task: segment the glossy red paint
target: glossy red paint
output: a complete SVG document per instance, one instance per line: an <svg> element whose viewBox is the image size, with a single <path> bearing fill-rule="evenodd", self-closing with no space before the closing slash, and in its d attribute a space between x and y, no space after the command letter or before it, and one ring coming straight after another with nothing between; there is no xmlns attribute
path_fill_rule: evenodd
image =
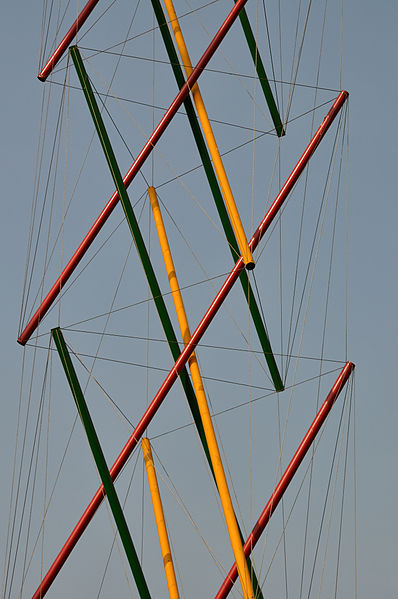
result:
<svg viewBox="0 0 398 599"><path fill-rule="evenodd" d="M125 176L123 181L126 188L130 185L157 143L199 77L243 8L248 0L237 0L237 1L182 88L157 126ZM52 287L31 319L19 337L18 344L25 345L59 294L69 278L113 211L119 200L119 196L116 190L102 211Z"/></svg>
<svg viewBox="0 0 398 599"><path fill-rule="evenodd" d="M51 73L56 65L59 61L78 32L95 7L99 0L89 0L84 7L71 27L38 75L38 79L44 82Z"/></svg>
<svg viewBox="0 0 398 599"><path fill-rule="evenodd" d="M280 501L284 493L309 449L332 407L355 367L352 362L347 362L341 372L314 420L293 457L281 479L270 498L254 527L244 546L244 552L247 558L255 546ZM225 599L232 588L237 578L237 569L235 563L229 572L215 598L216 599Z"/></svg>
<svg viewBox="0 0 398 599"><path fill-rule="evenodd" d="M111 479L115 480L125 464L177 378L179 373L186 363L230 291L244 267L243 259L239 258L226 280L191 337L190 342L187 344L138 424L134 432L127 442L110 470ZM249 243L253 252L269 227L322 138L332 123L348 96L348 92L342 91L339 95L309 144L256 231ZM60 570L97 510L104 497L104 490L101 485L72 532L35 593L32 599L40 599L45 595ZM332 389L338 389L337 381Z"/></svg>

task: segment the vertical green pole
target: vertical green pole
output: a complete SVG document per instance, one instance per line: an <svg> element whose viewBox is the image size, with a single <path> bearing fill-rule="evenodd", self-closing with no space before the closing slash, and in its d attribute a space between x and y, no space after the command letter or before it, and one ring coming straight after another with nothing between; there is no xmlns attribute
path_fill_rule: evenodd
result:
<svg viewBox="0 0 398 599"><path fill-rule="evenodd" d="M190 97L186 98L184 104L195 141L198 149L217 209L234 261L239 257L238 247L222 197L207 149ZM276 391L283 391L284 386L272 350L270 342L253 292L250 285L246 270L241 273L240 278L245 297L248 302L250 311L271 376ZM153 8L177 84L180 89L184 85L185 80L173 42L169 31L164 13L159 0L151 0Z"/></svg>
<svg viewBox="0 0 398 599"><path fill-rule="evenodd" d="M89 109L109 166L126 218L129 227L144 269L147 279L174 361L178 359L180 350L174 330L165 304L137 221L131 204L106 130L86 71L78 47L72 46L70 51ZM199 412L194 391L185 367L179 375L199 434L207 456L209 456L207 445Z"/></svg>
<svg viewBox="0 0 398 599"><path fill-rule="evenodd" d="M123 511L111 478L108 467L85 400L72 362L62 333L60 328L56 328L51 331L70 387L83 425L85 430L90 447L106 494L108 499L113 516L135 580L141 599L150 599L150 595L127 524Z"/></svg>

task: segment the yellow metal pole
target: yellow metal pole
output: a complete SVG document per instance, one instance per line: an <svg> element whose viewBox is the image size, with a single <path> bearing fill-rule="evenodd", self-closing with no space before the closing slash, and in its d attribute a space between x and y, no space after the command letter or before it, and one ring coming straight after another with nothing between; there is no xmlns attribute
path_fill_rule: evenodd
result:
<svg viewBox="0 0 398 599"><path fill-rule="evenodd" d="M191 91L198 115L209 150L224 199L241 254L245 264L246 268L250 270L254 268L254 261L235 202L217 145L198 84L196 82ZM191 73L193 69L185 42L173 4L172 0L164 0L165 5L185 71L188 77Z"/></svg>
<svg viewBox="0 0 398 599"><path fill-rule="evenodd" d="M141 442L148 480L151 497L155 516L164 566L166 576L170 599L179 599L178 589L171 553L166 526L161 499L158 486L149 439L143 438Z"/></svg>
<svg viewBox="0 0 398 599"><path fill-rule="evenodd" d="M248 568L236 519L220 454L204 389L195 353L193 352L188 361L198 405L209 450L210 457L232 547L243 592L245 599L254 599L254 594ZM184 345L189 342L191 335L180 290L168 241L156 193L154 187L149 187L148 191L157 231L176 310L177 316L183 339Z"/></svg>

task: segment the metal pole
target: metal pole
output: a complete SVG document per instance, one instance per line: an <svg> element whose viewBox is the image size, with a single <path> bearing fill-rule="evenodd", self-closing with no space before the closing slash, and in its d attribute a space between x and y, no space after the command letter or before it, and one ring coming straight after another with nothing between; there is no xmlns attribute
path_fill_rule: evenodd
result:
<svg viewBox="0 0 398 599"><path fill-rule="evenodd" d="M192 97L196 108L197 113L213 164L229 216L230 221L238 244L240 253L244 260L246 269L252 270L255 266L253 257L248 246L247 239L223 163L199 87L197 82L191 90ZM172 0L164 0L164 2L176 43L187 78L192 72L192 65L180 24L178 20Z"/></svg>
<svg viewBox="0 0 398 599"><path fill-rule="evenodd" d="M156 472L154 466L150 442L148 438L143 438L141 441L148 481L154 512L161 550L170 599L179 599L179 594L167 531L163 508L158 485Z"/></svg>
<svg viewBox="0 0 398 599"><path fill-rule="evenodd" d="M78 48L75 46L69 49L89 107L97 133L105 154L126 218L129 227L139 255L168 344L174 361L179 357L181 351L158 282L136 218L125 187L122 178L108 135ZM208 450L194 391L185 367L180 374L180 379L200 437L204 446L204 450L208 455Z"/></svg>
<svg viewBox="0 0 398 599"><path fill-rule="evenodd" d="M254 35L245 8L240 13L239 17L252 58L254 65L256 69L260 84L270 112L272 120L274 124L277 135L280 137L285 135L285 131L282 124L280 115L270 86Z"/></svg>
<svg viewBox="0 0 398 599"><path fill-rule="evenodd" d="M211 463L232 548L237 565L244 598L251 599L255 597L248 567L243 550L243 541L241 537L229 490L208 404L200 371L195 352L191 352L188 363L203 426L210 454ZM177 316L184 344L188 344L191 337L189 325L167 236L155 189L149 186L148 191L159 240Z"/></svg>
<svg viewBox="0 0 398 599"><path fill-rule="evenodd" d="M126 188L130 185L150 154L188 94L236 19L247 0L238 0L221 26L184 85L179 92L148 140L125 176L123 182ZM73 272L100 231L119 201L119 196L116 190L63 270L61 274L18 339L20 345L25 345Z"/></svg>
<svg viewBox="0 0 398 599"><path fill-rule="evenodd" d="M245 9L243 9L240 15L241 22L253 61L255 64L260 83L270 111L278 136L284 135L284 132L280 117L265 71L263 64ZM75 21L38 75L39 80L44 82L51 73L80 29L95 7L99 0L89 0L78 16Z"/></svg>
<svg viewBox="0 0 398 599"><path fill-rule="evenodd" d="M178 359L166 378L112 467L110 473L113 481L117 477L169 391L194 350L239 276L244 267L243 261L240 257L224 283ZM349 92L342 91L337 98L303 154L260 224L249 243L253 252L269 227L309 160L346 100ZM104 497L104 490L101 485L72 532L32 598L41 599L45 594L94 515Z"/></svg>
<svg viewBox="0 0 398 599"><path fill-rule="evenodd" d="M245 557L249 556L265 528L288 486L314 440L321 427L333 406L333 405L354 369L355 365L351 362L347 362L341 372L302 441L265 507L254 527L244 546ZM236 564L234 564L217 594L215 599L225 599L232 588L237 576L237 571Z"/></svg>
<svg viewBox="0 0 398 599"><path fill-rule="evenodd" d="M192 132L204 169L229 247L234 261L239 257L239 250L212 164L190 97L189 95L184 102L188 119ZM269 338L253 292L250 284L247 272L243 270L240 275L240 279L244 295L249 307L252 318L270 373L276 391L283 391L284 387L282 379L278 369ZM185 81L166 21L164 13L159 0L151 0L154 11L169 59L179 89L184 85Z"/></svg>
<svg viewBox="0 0 398 599"><path fill-rule="evenodd" d="M38 75L38 79L44 82L51 73L80 29L95 7L99 0L89 0L84 7L71 27Z"/></svg>
<svg viewBox="0 0 398 599"><path fill-rule="evenodd" d="M123 511L112 480L110 476L108 467L78 379L77 375L64 339L62 332L60 328L52 329L52 335L56 345L61 362L63 367L81 420L84 427L91 450L118 530L141 599L151 599L149 591L133 542Z"/></svg>

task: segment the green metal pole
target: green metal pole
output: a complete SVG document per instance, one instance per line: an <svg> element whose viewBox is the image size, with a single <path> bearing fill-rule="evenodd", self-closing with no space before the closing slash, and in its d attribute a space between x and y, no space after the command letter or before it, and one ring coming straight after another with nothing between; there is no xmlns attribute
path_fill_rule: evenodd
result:
<svg viewBox="0 0 398 599"><path fill-rule="evenodd" d="M75 46L70 48L70 52L98 134L109 166L131 231L147 276L150 287L168 340L174 337L173 343L169 344L172 352L177 354L175 358L177 360L179 350L177 342L148 254L123 182L122 177L93 92L78 48ZM213 474L209 452L195 396L189 378L184 368L183 372L186 376L185 386L190 388L187 397L200 438ZM206 155L220 199L218 203L224 210L224 218L222 222L227 224L232 239L237 251L237 243L225 209L215 176L199 126L196 118L190 98L189 100L193 121L202 141L201 145ZM256 592L260 599L262 599L262 594L250 560L247 560ZM267 361L272 357L279 379L278 384L282 390L283 387L267 336L264 329L265 336L268 342L266 357ZM165 27L161 27L162 33L166 27L176 60L171 62L177 66L181 74L182 86L185 82L165 20L164 22ZM244 272L247 287L245 293L250 293L248 277ZM159 2L158 7L164 20L164 15ZM260 315L257 308L258 316L262 326L264 326ZM184 386L184 378L180 375ZM240 254L236 251L235 257Z"/></svg>
<svg viewBox="0 0 398 599"><path fill-rule="evenodd" d="M225 206L200 127L190 97L186 98L184 104L192 131L204 168L222 225L234 260L239 256L238 246L236 240ZM276 391L283 391L284 386L272 350L270 342L253 292L246 271L242 271L240 278L245 297L248 302L250 311L271 376ZM151 0L154 11L177 84L180 89L184 85L185 80L173 42L169 31L164 13L159 0Z"/></svg>
<svg viewBox="0 0 398 599"><path fill-rule="evenodd" d="M56 328L51 331L57 349L83 425L85 430L90 447L106 494L108 499L113 516L135 580L141 599L150 599L150 594L138 558L125 517L106 463L104 455L82 391L69 353L62 333L60 328Z"/></svg>
<svg viewBox="0 0 398 599"><path fill-rule="evenodd" d="M184 103L190 125L204 168L215 203L234 261L239 253L236 240L225 206L202 133L189 95ZM282 391L284 387L271 347L270 342L253 293L250 284L245 268L240 275L240 279L246 299L247 299L253 320L271 375L276 391ZM151 0L153 8L174 75L179 89L184 85L185 80L173 42L169 31L164 13L159 0ZM255 594L258 599L263 599L263 595L250 559L248 557L247 562ZM214 474L208 452L206 452L209 465L214 478ZM244 540L238 522L239 531L242 541Z"/></svg>
<svg viewBox="0 0 398 599"><path fill-rule="evenodd" d="M131 204L108 136L86 71L78 48L74 46L69 49L84 93L102 146L130 229L132 235L145 272L152 295L174 360L178 359L181 351L165 304L137 221ZM194 390L185 367L180 373L180 377L191 411L208 459L210 458Z"/></svg>
<svg viewBox="0 0 398 599"><path fill-rule="evenodd" d="M264 67L255 39L247 14L245 8L243 8L239 15L239 17L249 48L258 76L269 109L278 137L284 136L285 133L280 116ZM238 0L234 0L235 4Z"/></svg>

